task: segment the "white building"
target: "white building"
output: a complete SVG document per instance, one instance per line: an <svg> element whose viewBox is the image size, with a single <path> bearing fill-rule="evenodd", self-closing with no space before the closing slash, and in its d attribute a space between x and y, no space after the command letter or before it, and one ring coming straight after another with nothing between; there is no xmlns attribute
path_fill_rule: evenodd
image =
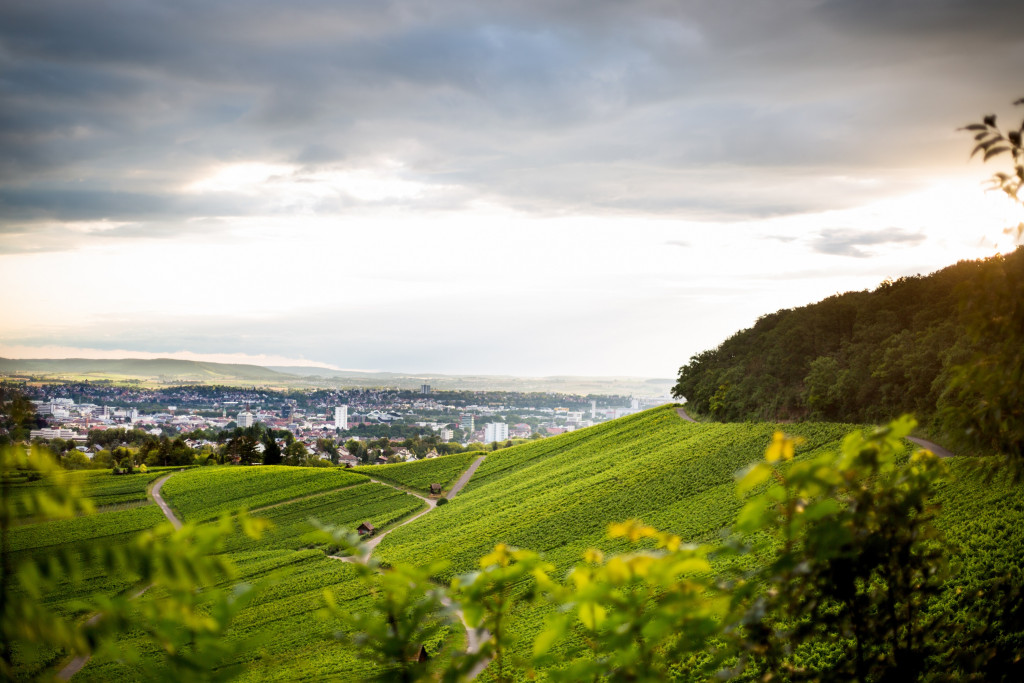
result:
<svg viewBox="0 0 1024 683"><path fill-rule="evenodd" d="M508 427L507 423L486 423L484 430L484 443L489 443L499 441L506 441L508 438Z"/></svg>
<svg viewBox="0 0 1024 683"><path fill-rule="evenodd" d="M255 422L255 418L253 414L247 411L243 411L238 414L236 420L237 426L244 428L251 427Z"/></svg>
<svg viewBox="0 0 1024 683"><path fill-rule="evenodd" d="M51 428L42 428L44 429L30 430L30 439L42 438L43 439L55 439L59 438L65 440L74 439L79 436L75 431L69 429Z"/></svg>
<svg viewBox="0 0 1024 683"><path fill-rule="evenodd" d="M345 430L349 430L348 419L348 406L346 405L334 407L334 421L336 429Z"/></svg>

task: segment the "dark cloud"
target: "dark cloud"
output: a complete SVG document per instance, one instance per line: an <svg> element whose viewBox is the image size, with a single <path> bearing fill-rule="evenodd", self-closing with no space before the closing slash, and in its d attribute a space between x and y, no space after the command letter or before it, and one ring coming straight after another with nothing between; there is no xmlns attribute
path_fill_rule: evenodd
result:
<svg viewBox="0 0 1024 683"><path fill-rule="evenodd" d="M495 3L431 0L397 2L129 1L96 4L70 0L9 1L0 6L0 220L186 220L198 215L243 215L272 209L247 197L188 198L180 190L216 164L250 161L295 164L307 169L356 168L398 158L409 179L425 185L459 185L464 193L439 205L481 197L540 212L613 211L669 213L689 218L776 215L852 205L864 197L839 187L812 193L805 186L824 176L880 176L897 167L921 184L948 164L964 164L966 144L952 129L1019 96L1024 12L1020 2L929 0L779 0L771 3L719 2L599 1ZM331 197L315 210L349 211L357 200ZM894 189L883 184L870 191L881 195Z"/></svg>
<svg viewBox="0 0 1024 683"><path fill-rule="evenodd" d="M823 230L810 240L810 246L814 251L825 254L861 258L871 257L870 249L864 249L889 244L900 244L911 245L923 243L927 237L924 233L891 228L887 230L870 231L843 229L827 229Z"/></svg>

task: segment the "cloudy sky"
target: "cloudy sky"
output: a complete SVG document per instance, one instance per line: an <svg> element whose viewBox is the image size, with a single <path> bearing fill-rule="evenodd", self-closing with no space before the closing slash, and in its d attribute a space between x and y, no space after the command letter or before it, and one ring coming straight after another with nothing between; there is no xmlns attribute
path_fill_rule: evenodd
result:
<svg viewBox="0 0 1024 683"><path fill-rule="evenodd" d="M1017 0L526 1L493 3L474 0L272 2L256 0L8 0L0 5L0 287L0 357L162 355L414 372L671 376L688 358L769 312L1010 248L1000 229L1019 220L1012 205L982 187L998 163L969 162L970 138L955 129L991 112L1017 122L1024 111L1009 104L1024 94L1024 4Z"/></svg>

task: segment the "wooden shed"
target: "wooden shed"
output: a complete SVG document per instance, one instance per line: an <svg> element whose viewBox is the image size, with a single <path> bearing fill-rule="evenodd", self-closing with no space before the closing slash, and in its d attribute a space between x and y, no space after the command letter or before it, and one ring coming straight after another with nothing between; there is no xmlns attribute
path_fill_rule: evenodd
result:
<svg viewBox="0 0 1024 683"><path fill-rule="evenodd" d="M430 494L442 494L442 485L438 483L430 483Z"/></svg>
<svg viewBox="0 0 1024 683"><path fill-rule="evenodd" d="M367 535L368 536L372 536L375 532L375 527L369 522L363 522L357 529L357 533L361 536Z"/></svg>

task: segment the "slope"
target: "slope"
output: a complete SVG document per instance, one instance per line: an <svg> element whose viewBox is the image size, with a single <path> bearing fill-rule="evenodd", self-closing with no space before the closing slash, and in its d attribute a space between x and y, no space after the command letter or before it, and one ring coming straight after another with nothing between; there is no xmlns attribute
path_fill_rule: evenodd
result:
<svg viewBox="0 0 1024 683"><path fill-rule="evenodd" d="M562 436L491 453L458 498L423 519L395 531L379 546L379 558L389 562L421 561L430 557L444 557L452 561L451 574L473 569L478 558L499 542L539 551L559 566L574 562L587 547L606 547L603 537L608 523L634 518L657 524L693 542L710 539L732 521L741 504L734 495L734 472L761 457L776 424L693 424L682 421L669 405ZM807 438L806 452L835 447L851 426L832 424L787 425L788 431Z"/></svg>

